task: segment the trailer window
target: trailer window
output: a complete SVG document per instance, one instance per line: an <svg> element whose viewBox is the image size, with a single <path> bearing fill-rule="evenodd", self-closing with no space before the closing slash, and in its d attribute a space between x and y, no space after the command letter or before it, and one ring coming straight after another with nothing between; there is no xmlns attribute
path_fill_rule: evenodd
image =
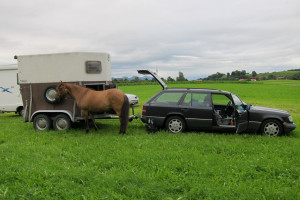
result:
<svg viewBox="0 0 300 200"><path fill-rule="evenodd" d="M85 63L86 73L91 74L97 74L101 73L102 69L101 62L99 61L86 61Z"/></svg>

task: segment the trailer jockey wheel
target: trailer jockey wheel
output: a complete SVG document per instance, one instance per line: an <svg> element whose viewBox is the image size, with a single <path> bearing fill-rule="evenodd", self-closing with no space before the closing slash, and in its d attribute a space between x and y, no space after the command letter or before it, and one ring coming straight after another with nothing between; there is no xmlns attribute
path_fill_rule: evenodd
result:
<svg viewBox="0 0 300 200"><path fill-rule="evenodd" d="M60 100L60 98L57 99L56 96L57 91L56 90L56 86L50 86L48 87L47 87L44 93L44 97L45 101L51 104L55 104L59 102Z"/></svg>
<svg viewBox="0 0 300 200"><path fill-rule="evenodd" d="M71 121L69 117L67 115L63 114L60 114L56 116L53 121L53 128L56 130L67 130L69 129L71 125Z"/></svg>

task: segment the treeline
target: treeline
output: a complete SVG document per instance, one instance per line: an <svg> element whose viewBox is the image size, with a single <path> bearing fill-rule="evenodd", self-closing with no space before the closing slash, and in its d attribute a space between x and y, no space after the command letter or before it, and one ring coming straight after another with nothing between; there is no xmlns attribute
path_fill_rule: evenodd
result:
<svg viewBox="0 0 300 200"><path fill-rule="evenodd" d="M129 80L126 78L114 78L112 81L113 83L118 84L125 84L125 85L130 83L131 84L144 83L151 84L151 82L156 83L158 82L153 78L151 79L144 78L146 79L141 79L138 77L133 78L135 79ZM175 79L170 76L167 79L161 78L164 82L185 82L189 80L185 78L183 72L179 72L179 75Z"/></svg>
<svg viewBox="0 0 300 200"><path fill-rule="evenodd" d="M290 69L292 70L287 70L290 71L300 71L300 69Z"/></svg>
<svg viewBox="0 0 300 200"><path fill-rule="evenodd" d="M220 80L228 80L232 81L243 80L249 80L247 81L254 80L274 80L283 79L296 80L300 80L300 72L295 73L286 75L287 74L281 73L268 73L263 75L259 74L256 73L256 71L252 71L252 73L246 73L245 69L241 71L237 70L235 71L233 71L230 73L225 74L218 72L207 77L202 80L215 80L213 81ZM294 69L292 70L287 70L290 71L300 71L300 69Z"/></svg>
<svg viewBox="0 0 300 200"><path fill-rule="evenodd" d="M231 81L235 81L244 80L248 81L253 80L272 80L283 79L296 80L300 80L300 72L298 72L288 75L283 75L279 73L276 76L276 73L257 74L255 70L250 73L248 73L244 70L240 71L236 70L226 74L218 72L209 76L206 78L195 80L198 81ZM157 84L157 82L154 78L148 79L147 78L143 79L142 79L138 77L134 77L136 78L130 80L126 78L116 78L112 79L113 83L121 85L134 84L138 84L142 83L149 84ZM161 78L164 82L168 82L179 83L189 82L184 76L183 72L179 72L178 77L175 78L175 79L170 76L166 78L168 79ZM300 71L300 69L294 69L292 70L287 70L290 71Z"/></svg>
<svg viewBox="0 0 300 200"><path fill-rule="evenodd" d="M242 79L251 80L251 78L255 78L257 75L258 74L254 71L253 70L251 74L247 74L245 70L240 71L239 70L233 71L230 73L225 74L218 72L207 77L202 80L229 80L233 81Z"/></svg>

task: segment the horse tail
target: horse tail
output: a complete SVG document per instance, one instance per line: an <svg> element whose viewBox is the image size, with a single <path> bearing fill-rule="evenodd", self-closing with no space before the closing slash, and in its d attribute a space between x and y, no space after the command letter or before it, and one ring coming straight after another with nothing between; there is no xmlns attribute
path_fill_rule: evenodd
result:
<svg viewBox="0 0 300 200"><path fill-rule="evenodd" d="M126 132L128 124L129 118L129 101L127 95L124 95L124 100L123 105L121 110L121 114L120 119L121 117L120 126L121 126L120 129L120 133L124 134Z"/></svg>

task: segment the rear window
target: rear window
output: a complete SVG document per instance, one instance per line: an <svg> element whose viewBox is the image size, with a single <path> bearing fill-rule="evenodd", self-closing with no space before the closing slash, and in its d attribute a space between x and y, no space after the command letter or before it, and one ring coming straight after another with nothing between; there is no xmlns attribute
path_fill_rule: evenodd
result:
<svg viewBox="0 0 300 200"><path fill-rule="evenodd" d="M183 93L181 92L169 92L167 93L163 93L151 102L153 104L165 104L174 105L178 104L179 101L183 95Z"/></svg>

